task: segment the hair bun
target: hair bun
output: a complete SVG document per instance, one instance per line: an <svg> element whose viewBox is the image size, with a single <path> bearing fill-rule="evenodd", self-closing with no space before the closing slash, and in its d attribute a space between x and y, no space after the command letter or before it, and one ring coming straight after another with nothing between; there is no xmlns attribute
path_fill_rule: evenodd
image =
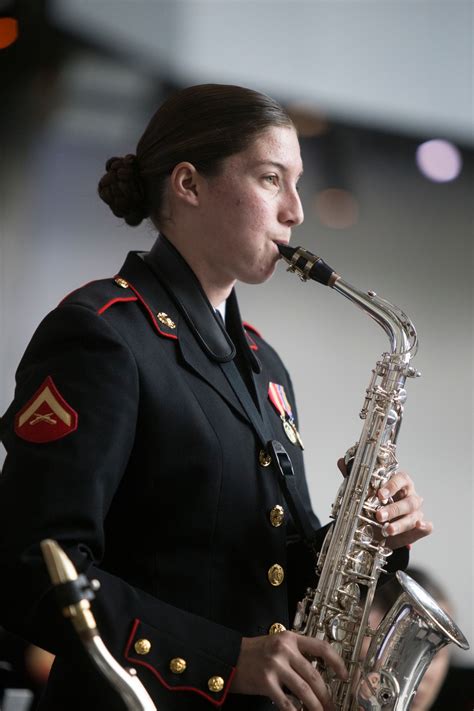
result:
<svg viewBox="0 0 474 711"><path fill-rule="evenodd" d="M137 156L133 154L128 154L123 157L110 157L105 164L106 172L99 182L98 191L100 198L109 205L114 215L124 219L129 226L137 226L150 214L146 201L144 188L140 173Z"/></svg>

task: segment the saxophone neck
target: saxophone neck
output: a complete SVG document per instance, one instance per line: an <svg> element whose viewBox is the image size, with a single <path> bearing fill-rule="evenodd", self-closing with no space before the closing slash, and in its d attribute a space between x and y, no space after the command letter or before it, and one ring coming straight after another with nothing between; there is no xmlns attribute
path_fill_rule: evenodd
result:
<svg viewBox="0 0 474 711"><path fill-rule="evenodd" d="M412 322L403 311L386 300L381 298L373 291L363 292L346 282L338 276L331 288L340 293L363 310L375 321L380 325L389 338L392 358L400 364L408 365L412 357L416 354L418 342L416 331ZM412 368L407 368L406 375L412 376L417 374Z"/></svg>
<svg viewBox="0 0 474 711"><path fill-rule="evenodd" d="M373 291L363 292L344 281L339 274L320 257L301 247L291 247L287 245L278 245L281 256L288 265L288 271L295 273L304 281L313 280L330 287L339 292L362 309L381 326L389 337L391 348L392 360L407 366L407 375L416 375L415 371L409 372L408 363L415 354L417 349L417 335L413 324L403 311L389 302L377 296Z"/></svg>

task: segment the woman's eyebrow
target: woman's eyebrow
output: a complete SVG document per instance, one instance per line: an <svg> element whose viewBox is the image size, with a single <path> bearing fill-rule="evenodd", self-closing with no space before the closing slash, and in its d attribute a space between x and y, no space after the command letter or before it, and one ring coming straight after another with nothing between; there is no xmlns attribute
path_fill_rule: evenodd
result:
<svg viewBox="0 0 474 711"><path fill-rule="evenodd" d="M262 161L257 161L252 164L253 167L257 167L261 165L270 165L274 166L278 168L284 172L288 172L288 168L283 164L279 162L271 160L260 160ZM298 178L302 176L304 171L302 169L298 176Z"/></svg>

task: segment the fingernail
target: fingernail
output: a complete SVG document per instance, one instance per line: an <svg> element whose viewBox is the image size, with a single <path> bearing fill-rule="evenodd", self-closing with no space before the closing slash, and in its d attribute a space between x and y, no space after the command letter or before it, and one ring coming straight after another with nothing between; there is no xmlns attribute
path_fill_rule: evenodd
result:
<svg viewBox="0 0 474 711"><path fill-rule="evenodd" d="M390 497L390 493L388 489L385 488L380 490L380 495L386 500Z"/></svg>
<svg viewBox="0 0 474 711"><path fill-rule="evenodd" d="M390 524L386 523L382 528L381 532L383 537L387 537L389 536L388 532L388 528Z"/></svg>
<svg viewBox="0 0 474 711"><path fill-rule="evenodd" d="M382 521L386 521L388 518L388 512L383 510L379 512L379 520Z"/></svg>

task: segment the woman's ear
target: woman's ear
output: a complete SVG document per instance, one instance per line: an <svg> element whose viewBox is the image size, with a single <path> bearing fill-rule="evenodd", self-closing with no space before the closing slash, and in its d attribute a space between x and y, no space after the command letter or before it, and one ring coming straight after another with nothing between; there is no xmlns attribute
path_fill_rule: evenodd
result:
<svg viewBox="0 0 474 711"><path fill-rule="evenodd" d="M199 201L200 183L202 178L194 165L188 162L181 162L175 166L170 177L170 189L176 198L183 201L189 205L195 206L199 206Z"/></svg>

